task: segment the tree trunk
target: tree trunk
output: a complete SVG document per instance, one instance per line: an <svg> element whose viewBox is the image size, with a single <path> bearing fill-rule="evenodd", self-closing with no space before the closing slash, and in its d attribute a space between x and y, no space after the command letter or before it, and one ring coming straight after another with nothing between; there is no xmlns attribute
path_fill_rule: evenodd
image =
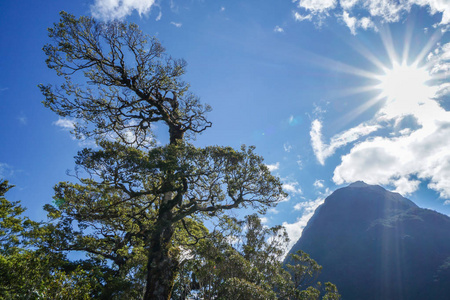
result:
<svg viewBox="0 0 450 300"><path fill-rule="evenodd" d="M146 287L143 300L170 300L174 283L179 267L179 263L175 253L171 253L170 249L174 232L173 223L173 214L172 210L174 206L172 192L165 192L160 208L158 218L155 224L155 229L150 239L150 247L148 255L147 278ZM169 126L170 140L170 144L174 145L183 140L184 132L177 126ZM171 182L165 182L170 188Z"/></svg>
<svg viewBox="0 0 450 300"><path fill-rule="evenodd" d="M147 283L143 300L169 300L170 298L178 268L178 261L174 253L170 253L171 242L174 232L172 221L172 213L171 209L165 209L161 207L159 216L155 226L156 227L151 237L150 242L147 271Z"/></svg>

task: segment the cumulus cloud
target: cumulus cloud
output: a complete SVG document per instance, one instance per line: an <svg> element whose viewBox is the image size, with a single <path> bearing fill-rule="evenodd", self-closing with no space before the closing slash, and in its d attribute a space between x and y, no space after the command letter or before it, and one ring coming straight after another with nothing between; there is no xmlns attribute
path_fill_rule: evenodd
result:
<svg viewBox="0 0 450 300"><path fill-rule="evenodd" d="M60 118L52 124L62 128L63 129L67 130L71 130L75 128L75 121L68 119L62 119Z"/></svg>
<svg viewBox="0 0 450 300"><path fill-rule="evenodd" d="M299 11L294 11L294 19L297 21L303 21L307 20L312 21L320 25L330 16L338 16L350 30L352 34L356 34L358 28L366 30L371 29L378 30L373 21L373 18L380 22L399 22L409 12L414 5L427 8L431 16L437 13L442 14L440 22L437 25L449 26L450 22L450 6L447 0L407 0L403 1L391 0L367 0L365 1L359 0L293 0L297 5ZM358 18L353 15L362 16Z"/></svg>
<svg viewBox="0 0 450 300"><path fill-rule="evenodd" d="M312 123L311 136L313 148L319 162L323 163L326 157L331 156L338 147L355 141L360 138L359 143L353 143L349 152L341 157L341 163L334 169L333 180L336 184L350 183L358 180L362 180L370 184L380 184L394 186L396 192L403 194L411 194L417 190L421 182L428 182L428 188L432 189L439 193L440 197L446 199L450 199L450 112L443 108L436 96L448 95L448 71L445 71L449 63L450 53L450 47L448 43L439 47L428 57L434 67L430 70L438 80L436 89L430 87L430 91L435 93L434 97L415 97L410 94L406 100L387 101L370 122L375 125L362 124L337 135L332 138L329 145L325 145L322 141L321 130L321 123L316 120ZM392 132L388 134L361 138L382 127L384 132ZM413 121L403 122L408 119Z"/></svg>
<svg viewBox="0 0 450 300"><path fill-rule="evenodd" d="M294 0L294 2L298 2L298 7L302 8L308 11L315 12L321 12L329 10L335 8L337 4L337 0Z"/></svg>
<svg viewBox="0 0 450 300"><path fill-rule="evenodd" d="M363 180L368 183L391 185L395 186L398 193L409 194L417 190L419 182L416 178L430 181L428 187L439 192L442 198L450 198L450 150L450 113L444 110L434 100L429 100L424 106L424 112L420 114L418 122L422 127L410 133L396 137L379 137L356 144L347 155L343 156L340 165L335 168L333 179L337 184L359 180Z"/></svg>
<svg viewBox="0 0 450 300"><path fill-rule="evenodd" d="M94 4L91 7L91 12L94 17L105 20L123 19L131 14L136 10L140 16L144 15L150 12L151 9L155 2L154 0L95 0Z"/></svg>
<svg viewBox="0 0 450 300"><path fill-rule="evenodd" d="M350 16L348 12L344 10L342 17L342 18L344 22L350 30L353 35L356 35L356 32L357 28L361 28L365 30L367 30L370 28L374 29L375 31L379 31L378 30L376 26L371 19L367 17L362 17L360 20L355 17Z"/></svg>
<svg viewBox="0 0 450 300"><path fill-rule="evenodd" d="M266 165L270 172L274 171L279 169L279 162L276 162L278 163Z"/></svg>
<svg viewBox="0 0 450 300"><path fill-rule="evenodd" d="M299 186L298 182L292 181L291 182L285 183L283 183L282 188L283 186L283 190L292 195L295 195L302 194L302 191L300 187Z"/></svg>
<svg viewBox="0 0 450 300"><path fill-rule="evenodd" d="M288 196L280 201L281 202L285 202L290 200L291 198L291 196L297 196L302 194L303 192L298 182L291 180L284 178L286 179L282 179L283 182L282 187L284 191L288 194Z"/></svg>
<svg viewBox="0 0 450 300"><path fill-rule="evenodd" d="M316 180L313 185L314 185L315 188L323 188L324 186L324 180Z"/></svg>
<svg viewBox="0 0 450 300"><path fill-rule="evenodd" d="M427 60L429 64L433 66L430 72L431 75L440 78L444 78L438 84L435 97L439 98L450 94L450 84L448 81L448 76L450 72L450 43L447 43L437 48L427 56Z"/></svg>

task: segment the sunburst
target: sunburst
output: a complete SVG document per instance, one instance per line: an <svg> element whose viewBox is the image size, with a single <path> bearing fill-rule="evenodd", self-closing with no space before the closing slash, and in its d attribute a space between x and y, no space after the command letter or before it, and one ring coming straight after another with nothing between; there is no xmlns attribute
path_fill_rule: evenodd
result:
<svg viewBox="0 0 450 300"><path fill-rule="evenodd" d="M419 54L412 60L409 56L412 47L411 42L412 34L411 30L406 33L401 58L397 53L388 27L386 26L380 33L381 39L389 59L387 63L380 60L379 56L366 48L361 44L353 45L354 49L374 65L377 69L371 70L363 69L335 61L329 59L325 61L327 68L340 72L371 80L372 84L347 89L339 93L341 97L368 92L375 92L374 96L361 102L361 104L340 118L338 122L347 123L376 104L382 103L381 110L388 118L406 115L420 108L423 103L432 99L437 88L432 85L436 76L431 76L429 70L431 66L426 63L425 56L430 52L432 48L437 46L442 33L437 31L433 34L425 45L418 51L414 49Z"/></svg>
<svg viewBox="0 0 450 300"><path fill-rule="evenodd" d="M406 104L409 102L423 101L431 96L429 87L427 83L431 78L428 71L424 68L419 68L414 65L399 64L395 61L393 67L390 69L386 69L384 74L379 76L380 84L376 86L381 90L381 95L391 101L400 101Z"/></svg>

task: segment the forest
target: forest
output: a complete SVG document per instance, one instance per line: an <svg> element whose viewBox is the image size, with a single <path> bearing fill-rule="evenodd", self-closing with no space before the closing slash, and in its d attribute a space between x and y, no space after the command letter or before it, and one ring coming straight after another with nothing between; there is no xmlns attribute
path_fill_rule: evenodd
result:
<svg viewBox="0 0 450 300"><path fill-rule="evenodd" d="M7 299L340 299L337 289L332 283L316 282L322 268L304 252L292 255L293 264L283 265L288 237L283 226L268 228L261 223L260 216L287 196L279 179L273 175L252 146L243 146L239 149L216 145L200 148L195 146L195 136L210 128L212 124L207 117L211 107L202 103L183 79L187 62L169 56L158 40L143 33L136 24L119 21L100 22L90 17L77 17L61 11L61 19L48 30L49 43L43 46L47 66L56 73L55 84L40 84L44 105L58 116L77 120L71 133L77 138L92 140L96 146L79 151L75 158L76 167L72 182L60 182L55 185L53 203L45 205L47 221L34 221L23 215L26 208L19 203L7 201L7 193L12 187L5 178L0 181L0 297ZM155 133L156 126L167 129L167 142L163 143ZM254 213L239 219L232 212L245 209Z"/></svg>

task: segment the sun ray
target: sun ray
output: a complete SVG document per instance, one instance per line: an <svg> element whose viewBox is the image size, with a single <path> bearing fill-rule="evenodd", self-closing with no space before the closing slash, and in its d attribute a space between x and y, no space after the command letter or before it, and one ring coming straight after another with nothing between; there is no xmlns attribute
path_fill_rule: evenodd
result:
<svg viewBox="0 0 450 300"><path fill-rule="evenodd" d="M307 52L308 60L313 63L326 69L357 76L372 79L376 78L377 74L372 72L343 63L320 55L314 54L316 53Z"/></svg>
<svg viewBox="0 0 450 300"><path fill-rule="evenodd" d="M336 123L340 125L341 126L348 124L355 119L360 115L368 110L372 107L377 104L382 100L385 98L380 94L379 94L366 101L361 104L337 119Z"/></svg>
<svg viewBox="0 0 450 300"><path fill-rule="evenodd" d="M384 68L385 66L381 61L380 59L376 57L373 53L361 44L359 43L356 44L352 46L352 47L370 62L375 66L380 69Z"/></svg>
<svg viewBox="0 0 450 300"><path fill-rule="evenodd" d="M388 55L391 65L395 64L393 63L399 61L395 48L392 37L391 32L388 26L384 26L381 31L380 29L380 34L382 42Z"/></svg>
<svg viewBox="0 0 450 300"><path fill-rule="evenodd" d="M404 40L404 44L402 58L402 64L407 64L411 47L411 43L413 31L413 21L409 21L407 25Z"/></svg>
<svg viewBox="0 0 450 300"><path fill-rule="evenodd" d="M378 87L375 85L366 85L364 86L354 87L343 89L340 90L336 92L336 96L339 97L345 97L353 95L355 95L372 91L377 90L378 90Z"/></svg>
<svg viewBox="0 0 450 300"><path fill-rule="evenodd" d="M414 65L418 66L424 59L426 55L427 55L440 39L441 39L442 35L441 31L436 31L430 38L424 47L423 46L420 52L417 56L413 63L413 65Z"/></svg>

